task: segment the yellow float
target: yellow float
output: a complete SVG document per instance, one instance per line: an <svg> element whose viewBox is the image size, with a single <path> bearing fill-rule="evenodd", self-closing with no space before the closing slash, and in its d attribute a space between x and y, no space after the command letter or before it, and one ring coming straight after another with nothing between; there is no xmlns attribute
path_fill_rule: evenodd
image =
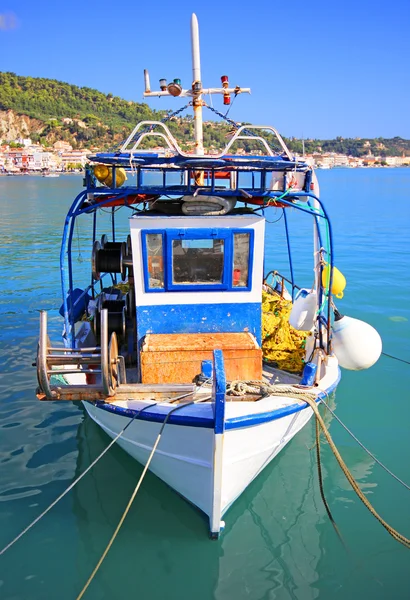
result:
<svg viewBox="0 0 410 600"><path fill-rule="evenodd" d="M94 174L98 181L109 187L113 187L113 167L109 167L103 164L99 164L94 167ZM127 178L125 170L122 168L116 168L116 188L121 187Z"/></svg>
<svg viewBox="0 0 410 600"><path fill-rule="evenodd" d="M333 267L333 276L331 293L339 299L343 298L343 293L346 286L346 280L343 274L335 267ZM327 288L329 283L330 277L330 268L328 264L323 268L322 275L322 284L324 288Z"/></svg>

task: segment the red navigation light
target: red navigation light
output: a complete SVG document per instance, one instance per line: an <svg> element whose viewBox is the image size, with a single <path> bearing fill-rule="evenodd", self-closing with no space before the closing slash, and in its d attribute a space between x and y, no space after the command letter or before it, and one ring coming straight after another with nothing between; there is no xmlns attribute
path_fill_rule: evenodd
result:
<svg viewBox="0 0 410 600"><path fill-rule="evenodd" d="M226 105L230 105L231 101L230 96L229 94L224 94L223 104Z"/></svg>
<svg viewBox="0 0 410 600"><path fill-rule="evenodd" d="M225 76L221 76L221 79L222 85L225 89L226 88L230 85L229 84L228 76L224 75Z"/></svg>

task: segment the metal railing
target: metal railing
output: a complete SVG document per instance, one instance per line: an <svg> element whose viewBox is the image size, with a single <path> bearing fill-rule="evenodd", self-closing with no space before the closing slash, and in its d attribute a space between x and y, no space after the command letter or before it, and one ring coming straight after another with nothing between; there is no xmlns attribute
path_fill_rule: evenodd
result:
<svg viewBox="0 0 410 600"><path fill-rule="evenodd" d="M266 151L266 155L261 155L273 157L278 155L263 137L248 135L250 130L268 131L272 132L278 141L284 153L289 160L295 160L287 147L283 139L277 130L271 126L248 125L240 126L226 145L222 152L214 154L201 155L184 152L181 148L169 129L163 122L157 121L142 121L136 126L120 148L120 152L125 153L130 153L130 158L134 154L139 147L143 139L149 136L155 136L164 139L169 150L183 157L188 158L218 159L228 154L230 148L239 140L248 140L261 142ZM161 127L166 133L153 131L154 127ZM139 135L138 133L143 127L148 127L149 131L142 131ZM149 150L143 152L149 153ZM133 145L129 147L133 141Z"/></svg>

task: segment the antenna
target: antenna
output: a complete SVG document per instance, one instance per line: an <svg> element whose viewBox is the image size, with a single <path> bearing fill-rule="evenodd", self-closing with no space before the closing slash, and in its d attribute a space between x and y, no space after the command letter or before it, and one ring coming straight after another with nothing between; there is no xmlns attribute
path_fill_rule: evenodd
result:
<svg viewBox="0 0 410 600"><path fill-rule="evenodd" d="M191 97L194 113L195 141L195 154L199 156L204 156L203 137L203 131L202 108L204 104L202 97L203 94L223 94L225 106L230 104L230 96L233 92L236 95L240 93L251 93L250 88L241 88L238 86L230 89L227 75L221 76L222 88L202 88L200 60L199 30L197 16L193 12L191 20L192 73L193 79L191 89L183 89L180 79L175 79L168 84L166 79L160 79L160 91L151 91L149 75L148 70L144 70L145 90L144 97L159 97L163 96L186 97Z"/></svg>
<svg viewBox="0 0 410 600"><path fill-rule="evenodd" d="M148 70L145 69L144 72L144 78L145 88L145 92L148 93L150 92L150 80Z"/></svg>

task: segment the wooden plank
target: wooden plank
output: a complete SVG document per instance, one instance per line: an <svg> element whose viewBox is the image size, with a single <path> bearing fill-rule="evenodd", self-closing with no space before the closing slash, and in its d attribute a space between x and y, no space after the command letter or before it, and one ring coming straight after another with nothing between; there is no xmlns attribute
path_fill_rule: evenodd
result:
<svg viewBox="0 0 410 600"><path fill-rule="evenodd" d="M83 400L91 402L104 401L108 403L112 403L117 401L138 400L143 401L150 400L160 402L166 402L174 398L170 394L154 392L150 394L139 392L131 393L118 393L111 397L106 398L100 393L83 389L82 392L62 391L60 397L50 400L45 397L45 394L37 394L37 399L44 402L77 401ZM226 402L253 402L259 400L262 396L253 394L241 396L226 395ZM210 394L209 388L205 388L201 393L195 393L195 399L203 395ZM188 396L183 400L175 402L176 405L193 399L194 393L190 396Z"/></svg>
<svg viewBox="0 0 410 600"><path fill-rule="evenodd" d="M51 401L78 401L82 400L91 401L105 400L107 402L113 402L117 400L123 400L136 399L143 400L149 398L155 400L168 399L181 394L190 393L194 393L196 386L191 383L187 384L151 384L122 384L116 388L113 396L107 397L104 393L100 385L71 385L51 386L51 389L56 392L58 396ZM38 392L36 397L41 401L50 401L43 393Z"/></svg>
<svg viewBox="0 0 410 600"><path fill-rule="evenodd" d="M141 370L143 383L190 383L201 372L202 360L213 360L213 351L189 351L178 351L154 352L141 352ZM227 380L260 380L262 376L262 352L260 348L248 349L223 350Z"/></svg>
<svg viewBox="0 0 410 600"><path fill-rule="evenodd" d="M165 401L183 394L195 393L196 386L192 384L179 385L158 385L131 384L127 385L121 385L117 387L113 396L107 397L100 386L96 385L73 385L51 386L51 389L57 393L58 397L50 400L42 393L37 393L37 398L42 401L77 401L83 400L90 401L96 401L103 400L107 402L134 400L142 400ZM208 393L209 395L209 390L204 390L198 395Z"/></svg>
<svg viewBox="0 0 410 600"><path fill-rule="evenodd" d="M202 350L210 351L217 349L225 350L232 349L254 349L259 347L254 337L247 331L242 333L202 333L180 334L148 334L145 339L142 350L144 352L177 351L183 350L190 351Z"/></svg>

